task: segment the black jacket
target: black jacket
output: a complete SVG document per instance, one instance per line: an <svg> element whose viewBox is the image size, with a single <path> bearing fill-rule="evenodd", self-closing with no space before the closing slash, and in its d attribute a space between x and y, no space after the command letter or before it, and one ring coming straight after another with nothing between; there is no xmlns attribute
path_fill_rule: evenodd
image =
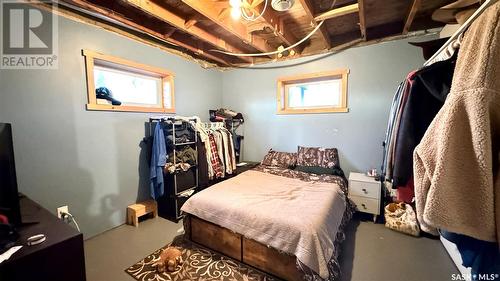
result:
<svg viewBox="0 0 500 281"><path fill-rule="evenodd" d="M419 143L428 127L444 103L447 96L450 90L455 64L456 58L454 57L445 61L435 63L427 67L420 69L414 76L407 101L404 107L396 141L393 175L393 186L405 186L413 174L413 152L415 148Z"/></svg>

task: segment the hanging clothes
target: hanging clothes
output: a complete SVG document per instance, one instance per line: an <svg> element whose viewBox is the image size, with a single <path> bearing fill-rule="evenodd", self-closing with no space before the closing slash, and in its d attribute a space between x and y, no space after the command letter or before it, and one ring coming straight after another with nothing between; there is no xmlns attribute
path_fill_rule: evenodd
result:
<svg viewBox="0 0 500 281"><path fill-rule="evenodd" d="M205 143L201 141L201 139L199 135L198 137L197 147L198 155L198 165L199 185L200 189L203 189L207 187L209 182L209 175L207 157L206 158L207 153L205 145ZM200 135L199 131L198 134Z"/></svg>
<svg viewBox="0 0 500 281"><path fill-rule="evenodd" d="M391 108L389 116L385 138L383 145L384 148L382 168L382 172L385 176L386 180L390 178L390 174L389 167L390 165L388 156L390 153L389 149L391 144L392 134L394 128L398 107L401 98L402 88L404 86L404 82L399 84L399 85L394 96L391 104Z"/></svg>
<svg viewBox="0 0 500 281"><path fill-rule="evenodd" d="M388 136L387 149L387 157L386 155L387 162L386 173L386 179L392 179L393 168L395 149L402 113L408 97L411 79L414 72L411 72L406 79L401 85L398 89L395 107L393 111L395 116L391 119L393 123L390 123L390 132L389 127L387 132Z"/></svg>
<svg viewBox="0 0 500 281"><path fill-rule="evenodd" d="M403 108L395 143L392 180L393 178L393 186L406 186L413 173L413 153L414 149L420 141L428 127L444 103L450 90L456 60L453 58L448 60L439 62L423 68L419 70L409 77L407 99Z"/></svg>
<svg viewBox="0 0 500 281"><path fill-rule="evenodd" d="M223 175L220 158L219 159L217 145L213 134L212 134L210 135L209 136L210 147L211 153L211 165L214 172L214 176L218 178L222 177Z"/></svg>
<svg viewBox="0 0 500 281"><path fill-rule="evenodd" d="M414 170L417 216L423 231L436 234L436 228L469 236L483 241L498 242L500 236L500 78L500 2L496 2L486 9L472 24L466 32L459 52L451 90L445 104L428 129L414 153Z"/></svg>
<svg viewBox="0 0 500 281"><path fill-rule="evenodd" d="M214 139L216 144L218 157L219 161L219 164L221 168L222 176L220 177L225 177L224 150L224 148L222 136L221 132L218 130L217 130L213 132Z"/></svg>
<svg viewBox="0 0 500 281"><path fill-rule="evenodd" d="M224 155L226 171L227 174L232 174L235 169L236 169L235 164L235 158L233 157L234 153L234 148L232 142L232 137L230 132L226 129L221 129L220 131L222 135L223 141L224 151Z"/></svg>
<svg viewBox="0 0 500 281"><path fill-rule="evenodd" d="M479 275L486 276L490 274L500 273L500 251L499 251L496 243L479 240L463 235L441 230L440 233L445 239L454 243L457 247L462 259L462 265L465 267L470 267L472 276L478 276L470 280L480 280Z"/></svg>
<svg viewBox="0 0 500 281"><path fill-rule="evenodd" d="M164 186L163 169L167 162L167 154L165 138L163 129L161 123L157 123L155 127L152 150L150 168L150 192L151 198L156 199L164 194Z"/></svg>

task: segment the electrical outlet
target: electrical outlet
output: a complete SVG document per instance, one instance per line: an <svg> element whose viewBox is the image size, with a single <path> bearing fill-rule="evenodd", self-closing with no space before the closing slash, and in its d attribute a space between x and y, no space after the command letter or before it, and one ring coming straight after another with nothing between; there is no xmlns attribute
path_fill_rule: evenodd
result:
<svg viewBox="0 0 500 281"><path fill-rule="evenodd" d="M69 213L69 208L66 204L65 206L60 206L62 207L57 208L57 217L60 219L62 219L62 213Z"/></svg>

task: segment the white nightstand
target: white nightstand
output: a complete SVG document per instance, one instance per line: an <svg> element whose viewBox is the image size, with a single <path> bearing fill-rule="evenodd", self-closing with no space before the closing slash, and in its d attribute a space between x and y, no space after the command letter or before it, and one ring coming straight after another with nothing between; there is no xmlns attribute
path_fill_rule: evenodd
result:
<svg viewBox="0 0 500 281"><path fill-rule="evenodd" d="M362 212L373 214L373 221L375 222L379 214L380 216L381 192L381 184L373 178L361 173L355 173L351 172L349 176L349 197L356 205L358 210Z"/></svg>

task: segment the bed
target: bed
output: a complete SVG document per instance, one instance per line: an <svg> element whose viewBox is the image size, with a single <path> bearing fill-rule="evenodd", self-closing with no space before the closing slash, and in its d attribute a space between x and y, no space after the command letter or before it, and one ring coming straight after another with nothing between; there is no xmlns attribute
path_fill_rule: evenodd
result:
<svg viewBox="0 0 500 281"><path fill-rule="evenodd" d="M230 257L287 280L335 280L339 276L340 270L337 258L339 254L339 245L344 239L343 229L350 219L354 209L347 197L347 181L342 177L334 175L319 175L287 169L260 165L258 167L215 185L192 196L182 207L182 211L186 213L185 224L186 233L191 240L220 252Z"/></svg>

